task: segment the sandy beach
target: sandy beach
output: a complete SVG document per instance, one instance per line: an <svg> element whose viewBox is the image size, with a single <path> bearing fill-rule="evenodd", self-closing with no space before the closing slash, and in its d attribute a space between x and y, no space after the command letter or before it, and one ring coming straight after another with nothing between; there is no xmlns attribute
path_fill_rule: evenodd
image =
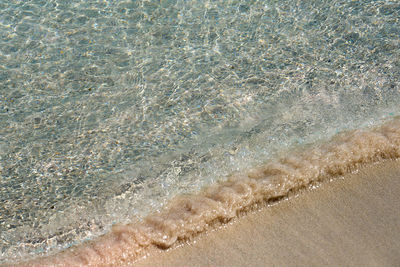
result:
<svg viewBox="0 0 400 267"><path fill-rule="evenodd" d="M135 263L134 266L399 266L400 259L400 161L387 161L382 163L364 166L356 173L346 175L342 178L337 178L329 182L324 182L317 188L305 190L296 196L242 216L227 225L201 235L190 241L165 251L153 250L146 258Z"/></svg>

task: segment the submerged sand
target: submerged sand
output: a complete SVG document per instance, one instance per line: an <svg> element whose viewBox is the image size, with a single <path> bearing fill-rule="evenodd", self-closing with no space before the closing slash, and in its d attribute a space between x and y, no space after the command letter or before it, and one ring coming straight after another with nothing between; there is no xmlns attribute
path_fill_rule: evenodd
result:
<svg viewBox="0 0 400 267"><path fill-rule="evenodd" d="M208 232L181 246L167 251L152 251L146 259L136 262L135 266L400 266L400 161L388 161L363 167L355 174L348 174L341 178L322 184L318 188L303 191L297 196L243 216L226 226L215 231Z"/></svg>

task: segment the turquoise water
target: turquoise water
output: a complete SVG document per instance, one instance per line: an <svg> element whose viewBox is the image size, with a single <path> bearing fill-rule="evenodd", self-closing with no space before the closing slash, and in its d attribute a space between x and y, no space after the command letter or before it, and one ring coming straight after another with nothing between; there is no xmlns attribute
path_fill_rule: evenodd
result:
<svg viewBox="0 0 400 267"><path fill-rule="evenodd" d="M243 170L266 161L295 146L326 139L340 131L374 124L400 113L398 105L400 98L400 3L393 1L172 1L0 1L0 249L0 262L45 252L53 252L105 233L113 223L134 221L159 208L169 199L178 194L194 191L224 178L230 173Z"/></svg>

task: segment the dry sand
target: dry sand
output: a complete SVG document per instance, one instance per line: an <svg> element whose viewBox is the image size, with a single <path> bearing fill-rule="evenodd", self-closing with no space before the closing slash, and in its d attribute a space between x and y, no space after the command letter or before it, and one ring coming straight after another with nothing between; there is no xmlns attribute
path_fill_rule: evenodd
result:
<svg viewBox="0 0 400 267"><path fill-rule="evenodd" d="M201 235L191 242L166 251L154 251L145 259L136 262L135 266L400 266L400 161L389 161L361 168L357 174L350 174L323 184L315 189L303 191L296 197L281 201L276 204L248 214L221 228Z"/></svg>

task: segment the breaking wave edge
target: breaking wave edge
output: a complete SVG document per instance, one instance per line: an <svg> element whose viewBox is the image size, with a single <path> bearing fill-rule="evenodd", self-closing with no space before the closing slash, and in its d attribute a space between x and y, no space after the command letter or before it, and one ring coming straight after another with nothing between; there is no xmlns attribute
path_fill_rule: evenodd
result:
<svg viewBox="0 0 400 267"><path fill-rule="evenodd" d="M152 249L164 249L169 248L184 240L189 240L200 233L236 218L242 213L260 205L273 202L286 197L293 193L318 183L356 171L361 166L366 164L377 163L384 160L400 158L400 118L397 117L377 127L344 132L337 135L327 142L311 145L297 149L276 160L243 173L233 174L223 182L219 182L197 193L179 196L172 199L161 211L151 214L139 222L125 225L114 225L110 232L101 237L51 256L39 258L32 261L17 264L28 266L117 266L132 263L143 257Z"/></svg>

